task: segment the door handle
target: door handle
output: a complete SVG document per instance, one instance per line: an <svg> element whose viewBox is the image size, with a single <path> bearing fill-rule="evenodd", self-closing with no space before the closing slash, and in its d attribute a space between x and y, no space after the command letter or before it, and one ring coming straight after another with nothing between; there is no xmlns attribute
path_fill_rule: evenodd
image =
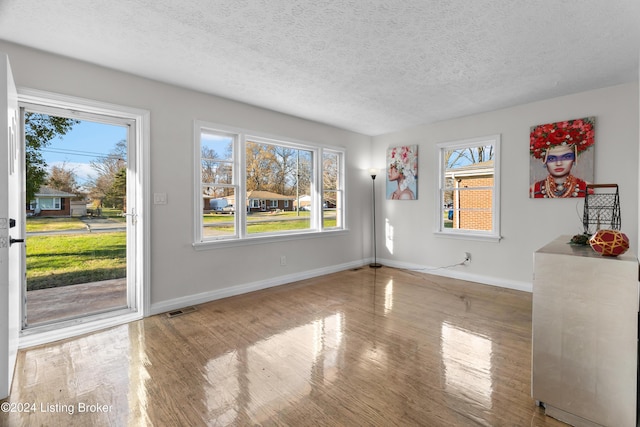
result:
<svg viewBox="0 0 640 427"><path fill-rule="evenodd" d="M137 221L137 214L136 214L134 209L132 209L130 214L125 212L121 213L121 216L125 217L131 217L131 219L132 225L136 225Z"/></svg>
<svg viewBox="0 0 640 427"><path fill-rule="evenodd" d="M10 242L10 246L15 243L24 243L25 240L23 239L15 239L11 237L10 236L9 244Z"/></svg>

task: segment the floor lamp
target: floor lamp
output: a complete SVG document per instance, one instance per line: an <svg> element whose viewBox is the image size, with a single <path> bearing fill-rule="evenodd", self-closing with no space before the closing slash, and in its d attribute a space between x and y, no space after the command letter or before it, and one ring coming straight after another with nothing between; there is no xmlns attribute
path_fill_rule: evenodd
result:
<svg viewBox="0 0 640 427"><path fill-rule="evenodd" d="M376 213L375 190L375 180L377 173L377 169L370 169L370 173L372 180L373 209L373 236L374 258L374 262L368 265L372 268L379 268L383 266L377 262L377 251L376 228Z"/></svg>

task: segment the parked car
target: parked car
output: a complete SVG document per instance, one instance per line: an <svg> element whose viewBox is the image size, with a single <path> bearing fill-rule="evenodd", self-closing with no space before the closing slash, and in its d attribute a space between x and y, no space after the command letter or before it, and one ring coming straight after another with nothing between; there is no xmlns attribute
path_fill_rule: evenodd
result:
<svg viewBox="0 0 640 427"><path fill-rule="evenodd" d="M234 205L230 204L222 208L222 213L231 213L231 214L235 213L235 209Z"/></svg>

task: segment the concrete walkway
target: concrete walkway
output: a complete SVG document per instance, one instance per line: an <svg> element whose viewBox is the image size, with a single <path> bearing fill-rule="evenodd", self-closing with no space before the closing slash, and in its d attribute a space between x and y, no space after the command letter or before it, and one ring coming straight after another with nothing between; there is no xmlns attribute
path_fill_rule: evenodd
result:
<svg viewBox="0 0 640 427"><path fill-rule="evenodd" d="M126 291L126 278L118 279L46 289L27 291L27 321L29 326L102 312L119 308L126 308L127 304Z"/></svg>
<svg viewBox="0 0 640 427"><path fill-rule="evenodd" d="M26 232L27 236L44 235L82 234L85 233L104 232L121 231L126 230L126 222L117 221L107 218L99 218L83 217L81 220L85 227L83 228L59 230L41 231Z"/></svg>

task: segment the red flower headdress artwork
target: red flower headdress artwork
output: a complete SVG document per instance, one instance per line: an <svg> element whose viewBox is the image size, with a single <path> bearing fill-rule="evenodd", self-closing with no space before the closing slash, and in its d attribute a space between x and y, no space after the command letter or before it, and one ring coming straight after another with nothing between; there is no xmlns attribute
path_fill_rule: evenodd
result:
<svg viewBox="0 0 640 427"><path fill-rule="evenodd" d="M530 155L544 161L547 150L555 146L566 145L574 147L577 156L594 144L594 129L595 117L577 119L535 126L531 128L530 137Z"/></svg>

